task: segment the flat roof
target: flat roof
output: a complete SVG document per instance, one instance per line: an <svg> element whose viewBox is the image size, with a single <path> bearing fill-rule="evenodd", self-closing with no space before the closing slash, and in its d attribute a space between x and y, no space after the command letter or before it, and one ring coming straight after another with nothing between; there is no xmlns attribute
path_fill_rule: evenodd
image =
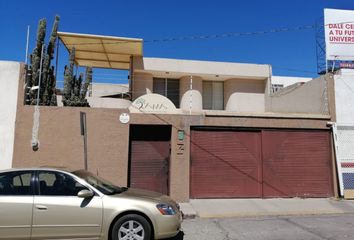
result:
<svg viewBox="0 0 354 240"><path fill-rule="evenodd" d="M66 48L70 52L73 47L75 47L75 61L78 66L88 66L98 68L129 70L130 68L130 60L132 56L143 56L143 39L133 38L128 38L109 36L73 33L65 32L58 32L58 36Z"/></svg>
<svg viewBox="0 0 354 240"><path fill-rule="evenodd" d="M233 78L265 80L271 76L271 66L264 64L237 63L233 62L202 61L198 60L175 59L165 58L151 58L144 57L134 59L134 72L150 73L154 75L154 77L179 78L184 76L195 75L210 80L220 80L222 81Z"/></svg>

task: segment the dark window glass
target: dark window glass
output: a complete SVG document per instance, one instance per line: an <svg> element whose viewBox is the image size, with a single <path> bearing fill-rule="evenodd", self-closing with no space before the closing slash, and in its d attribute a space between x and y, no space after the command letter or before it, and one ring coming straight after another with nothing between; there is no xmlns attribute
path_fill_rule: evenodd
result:
<svg viewBox="0 0 354 240"><path fill-rule="evenodd" d="M167 79L167 90L166 97L172 101L176 107L177 108L179 108L179 80L177 79Z"/></svg>
<svg viewBox="0 0 354 240"><path fill-rule="evenodd" d="M33 194L31 184L32 173L28 171L16 171L12 172L4 173L0 174L0 195L31 195Z"/></svg>
<svg viewBox="0 0 354 240"><path fill-rule="evenodd" d="M177 79L153 78L153 92L164 96L171 100L178 109L180 104L179 99L179 80Z"/></svg>
<svg viewBox="0 0 354 240"><path fill-rule="evenodd" d="M161 95L165 96L166 86L165 79L159 78L154 78L153 81L153 92Z"/></svg>
<svg viewBox="0 0 354 240"><path fill-rule="evenodd" d="M41 171L38 176L39 183L40 195L44 195L67 196L76 196L80 190L87 189L87 188L79 183L74 179L70 176L66 174L58 172L45 171Z"/></svg>

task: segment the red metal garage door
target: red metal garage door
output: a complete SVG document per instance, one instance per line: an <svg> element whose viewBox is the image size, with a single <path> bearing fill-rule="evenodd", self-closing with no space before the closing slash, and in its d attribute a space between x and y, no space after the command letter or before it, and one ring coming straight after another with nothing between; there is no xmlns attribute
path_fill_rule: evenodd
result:
<svg viewBox="0 0 354 240"><path fill-rule="evenodd" d="M296 130L292 131L282 130L245 131L215 130L200 128L196 128L191 131L191 171L190 194L191 198L231 198L254 197L326 197L333 196L333 186L332 181L330 133L326 131L306 130Z"/></svg>
<svg viewBox="0 0 354 240"><path fill-rule="evenodd" d="M260 182L261 176L261 132L253 132L235 131L191 130L191 188L190 193L192 198L244 197L261 197L261 186Z"/></svg>
<svg viewBox="0 0 354 240"><path fill-rule="evenodd" d="M263 166L263 197L326 197L333 196L331 163L330 158L331 154L330 135L328 131L277 131L262 131L262 138Z"/></svg>
<svg viewBox="0 0 354 240"><path fill-rule="evenodd" d="M165 194L169 194L169 168L170 152L171 130L171 125L130 125L130 167L129 165L130 172L128 181L130 187L139 188L159 192Z"/></svg>
<svg viewBox="0 0 354 240"><path fill-rule="evenodd" d="M131 160L130 183L131 187L144 189L159 192L164 194L168 194L168 176L169 156L170 142L166 141L132 141L131 146Z"/></svg>

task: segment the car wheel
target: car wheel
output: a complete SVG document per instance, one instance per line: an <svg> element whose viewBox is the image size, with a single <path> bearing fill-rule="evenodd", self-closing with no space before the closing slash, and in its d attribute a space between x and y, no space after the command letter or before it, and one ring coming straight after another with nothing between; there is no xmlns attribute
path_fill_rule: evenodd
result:
<svg viewBox="0 0 354 240"><path fill-rule="evenodd" d="M148 221L143 217L139 215L135 214L129 214L124 216L123 216L116 221L112 229L112 239L115 240L150 240L151 236L151 227Z"/></svg>

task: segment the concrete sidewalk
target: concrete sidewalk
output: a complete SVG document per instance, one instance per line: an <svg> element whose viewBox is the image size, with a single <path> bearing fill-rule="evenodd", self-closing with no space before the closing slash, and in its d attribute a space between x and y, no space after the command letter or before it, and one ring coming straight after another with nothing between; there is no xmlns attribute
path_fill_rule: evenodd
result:
<svg viewBox="0 0 354 240"><path fill-rule="evenodd" d="M266 216L289 215L306 215L331 214L354 213L354 201L350 200L341 200L326 198L312 198L308 199L292 198L287 199L283 198L279 199L196 199L192 200L188 203L180 203L181 209L185 216L185 218L193 218L197 217L204 218L239 217L254 216Z"/></svg>

